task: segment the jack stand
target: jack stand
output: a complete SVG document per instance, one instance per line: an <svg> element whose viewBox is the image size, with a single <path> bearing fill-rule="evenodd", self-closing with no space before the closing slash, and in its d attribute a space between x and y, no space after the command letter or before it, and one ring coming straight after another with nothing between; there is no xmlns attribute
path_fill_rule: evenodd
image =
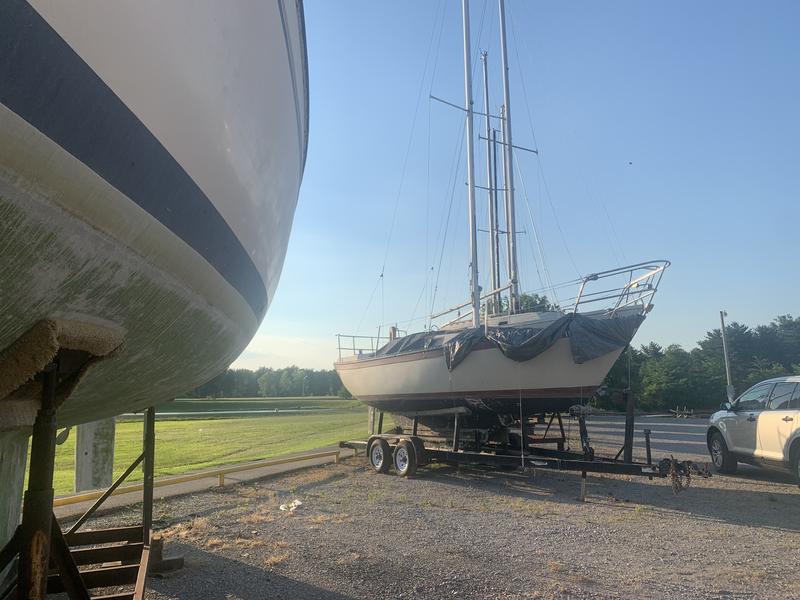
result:
<svg viewBox="0 0 800 600"><path fill-rule="evenodd" d="M22 600L44 600L48 594L66 592L70 600L91 600L89 589L133 585L133 590L102 597L111 600L143 600L147 575L177 569L183 567L183 557L164 558L162 538L152 535L155 437L155 410L152 406L145 413L142 453L97 501L64 534L53 514L53 472L55 452L56 414L55 399L59 373L56 364L49 365L42 373L43 389L42 403L33 428L29 482L24 501L22 523L6 546L0 550L0 572L18 556L18 577L4 590L0 590L0 598L10 598L16 587L16 597ZM123 481L140 465L144 471L142 525L85 531L77 531ZM83 570L78 568L85 565L101 565Z"/></svg>
<svg viewBox="0 0 800 600"><path fill-rule="evenodd" d="M459 452L460 432L460 423L459 414L454 414L454 429L452 447L452 452Z"/></svg>
<svg viewBox="0 0 800 600"><path fill-rule="evenodd" d="M53 482L56 428L56 412L55 399L58 376L58 362L48 364L41 374L43 388L41 403L33 428L28 488L24 494L23 511L19 551L20 555L18 575L19 598L27 600L43 600L46 594L51 540L53 498L54 498Z"/></svg>
<svg viewBox="0 0 800 600"><path fill-rule="evenodd" d="M586 496L586 484L587 472L583 471L581 475L581 480L580 495L579 499L581 502L585 502Z"/></svg>
<svg viewBox="0 0 800 600"><path fill-rule="evenodd" d="M584 460L590 461L594 460L594 449L591 447L588 432L584 415L580 414L578 417L579 428L582 452L583 452Z"/></svg>

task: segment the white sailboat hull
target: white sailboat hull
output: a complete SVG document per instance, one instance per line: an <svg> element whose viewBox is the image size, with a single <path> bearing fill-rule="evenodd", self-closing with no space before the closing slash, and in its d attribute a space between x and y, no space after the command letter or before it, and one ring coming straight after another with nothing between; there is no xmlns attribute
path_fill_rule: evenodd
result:
<svg viewBox="0 0 800 600"><path fill-rule="evenodd" d="M567 411L573 404L582 404L592 397L644 320L642 305L635 304L612 311L601 310L578 314L555 312L533 312L489 318L489 329L448 329L398 338L375 352L359 353L339 360L335 366L344 385L356 398L378 409L399 414L411 414L465 407L478 412L518 415L522 399L527 411L538 412Z"/></svg>
<svg viewBox="0 0 800 600"><path fill-rule="evenodd" d="M590 399L621 353L621 349L582 364L576 364L573 360L568 339L562 338L546 351L529 361L519 362L509 359L497 347L473 350L452 372L448 370L443 351L423 352L386 358L366 359L338 362L336 368L344 385L358 399L379 409L398 413L440 409L464 405L471 400L506 400L509 407L516 406L522 397L530 407L538 406L545 410L563 410L576 403Z"/></svg>

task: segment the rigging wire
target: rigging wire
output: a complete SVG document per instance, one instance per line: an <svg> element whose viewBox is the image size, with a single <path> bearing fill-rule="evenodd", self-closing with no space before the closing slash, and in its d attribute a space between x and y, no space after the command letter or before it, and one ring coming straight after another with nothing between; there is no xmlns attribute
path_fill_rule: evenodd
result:
<svg viewBox="0 0 800 600"><path fill-rule="evenodd" d="M442 223L443 229L441 251L440 249L438 264L433 284L433 288L429 314L433 314L436 298L438 291L441 269L446 245L456 186L459 171L458 166L460 162L463 151L463 140L465 135L466 125L463 121L459 138L451 171L452 173L450 186L451 190L447 211Z"/></svg>
<svg viewBox="0 0 800 600"><path fill-rule="evenodd" d="M397 218L398 210L404 184L420 106L427 78L428 68L430 64L431 54L436 32L436 26L440 19L437 16L439 12L437 8L431 30L430 38L426 54L424 69L420 81L407 145L402 165L400 178L396 195L388 234L386 240L385 249L379 275L365 310L359 322L358 331L370 307L378 286L381 286L381 321L383 321L384 300L383 285L385 269ZM445 4L441 2L442 12L441 21L444 21L444 8Z"/></svg>
<svg viewBox="0 0 800 600"><path fill-rule="evenodd" d="M458 174L459 173L458 164L460 162L463 149L463 144L466 127L466 117L462 123L460 139L458 147L457 158L454 164L453 177L451 185L451 191L446 218L444 222L444 230L442 238L442 244L435 276L430 306L430 314L433 314L436 297L438 290L442 264L449 228L450 219ZM487 4L489 0L484 0L479 27L478 39L476 47L480 47L483 34ZM472 77L474 78L479 61L476 55L471 58ZM431 90L432 92L433 79L431 82ZM430 318L427 325L430 326Z"/></svg>
<svg viewBox="0 0 800 600"><path fill-rule="evenodd" d="M379 285L383 278L383 274L381 274L376 281L371 293L365 309L359 321L356 331L355 335L360 335L361 327L371 305Z"/></svg>
<svg viewBox="0 0 800 600"><path fill-rule="evenodd" d="M411 318L407 321L403 323L410 323L414 322L419 319L415 318L416 313L427 287L427 278L424 284L415 304L411 314ZM426 317L420 317L420 319L424 319Z"/></svg>
<svg viewBox="0 0 800 600"><path fill-rule="evenodd" d="M605 215L611 231L611 237L618 249L623 262L621 262L617 259L619 266L623 264L628 264L628 261L625 255L624 249L617 234L617 232L606 205L602 198L597 198L602 208ZM609 244L612 248L612 253L616 256L616 252L613 251L613 244Z"/></svg>
<svg viewBox="0 0 800 600"><path fill-rule="evenodd" d="M425 261L424 266L425 270L424 287L426 298L425 306L427 307L431 302L433 271L434 267L430 263L430 247L431 243L430 234L430 216L431 200L430 196L431 186L431 101L430 96L432 92L438 69L438 63L445 20L444 0L441 0L442 12L434 57L434 63L431 72L430 82L428 88L428 117L427 140L426 163L426 212L425 225L426 229L425 238Z"/></svg>
<svg viewBox="0 0 800 600"><path fill-rule="evenodd" d="M425 58L425 66L422 72L417 93L417 100L414 107L414 115L411 120L411 128L408 135L408 142L403 160L403 165L400 171L400 178L392 212L392 218L389 228L389 233L386 238L386 245L383 255L380 272L376 286L381 285L381 313L383 313L383 281L390 248L397 218L397 211L399 207L405 181L409 158L411 154L411 147L414 140L414 133L416 129L417 119L424 89L431 57L431 52L436 34L436 25L439 20L437 16L439 12L437 8L431 30L431 34ZM372 302L376 290L373 290L366 308L359 322L359 330ZM442 21L444 21L444 9L442 9ZM444 7L444 3L440 3L440 7ZM383 314L381 314L381 321L383 321Z"/></svg>
<svg viewBox="0 0 800 600"><path fill-rule="evenodd" d="M581 272L576 263L572 255L563 230L557 215L544 171L541 154L536 154L538 167L547 199L568 258L577 274L581 277ZM524 77L520 76L519 78L523 92L523 98L525 103L532 139L535 147L538 149L538 145L533 124L532 114L529 101ZM519 53L519 43L516 35L513 16L511 14L511 3L509 3L509 19L511 26L511 30L514 41L514 49L517 61L518 69L521 64Z"/></svg>
<svg viewBox="0 0 800 600"><path fill-rule="evenodd" d="M555 289L552 283L543 247L538 229L532 213L525 183L519 163L518 156L514 154L514 160L519 176L519 180L522 186L523 196L525 200L525 204L533 233L539 252L540 260L544 273L545 279L544 283L549 290L555 303L558 304L558 300ZM535 252L534 254L534 261L536 265L537 272L540 276L538 263L535 260ZM528 237L529 244L532 244L530 237ZM533 246L531 248L533 253Z"/></svg>

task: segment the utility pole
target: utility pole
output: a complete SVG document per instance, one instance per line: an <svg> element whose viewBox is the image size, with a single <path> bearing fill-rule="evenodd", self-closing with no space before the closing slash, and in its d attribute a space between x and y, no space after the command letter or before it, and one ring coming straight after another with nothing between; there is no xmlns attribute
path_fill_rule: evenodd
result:
<svg viewBox="0 0 800 600"><path fill-rule="evenodd" d="M480 288L478 280L478 262L477 239L474 169L473 110L471 60L469 12L469 0L462 0L464 71L466 122L467 182L468 192L471 270L471 280L470 284L472 313L472 327L480 327Z"/></svg>
<svg viewBox="0 0 800 600"><path fill-rule="evenodd" d="M724 318L728 314L723 310L720 311L721 331L721 335L723 346L724 358L727 382L727 389L726 387L728 401L732 403L735 398L735 392L731 377L730 360L728 350L725 329L725 322Z"/></svg>

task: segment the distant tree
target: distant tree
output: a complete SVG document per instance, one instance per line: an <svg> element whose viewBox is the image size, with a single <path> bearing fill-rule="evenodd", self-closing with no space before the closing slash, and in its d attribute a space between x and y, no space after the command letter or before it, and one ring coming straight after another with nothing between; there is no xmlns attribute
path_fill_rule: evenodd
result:
<svg viewBox="0 0 800 600"><path fill-rule="evenodd" d="M228 369L205 384L188 393L188 397L277 397L300 396L304 391L306 396L327 396L342 395L344 389L338 374L333 370L301 369L295 365L279 369L261 367L255 371L244 369Z"/></svg>
<svg viewBox="0 0 800 600"><path fill-rule="evenodd" d="M534 293L522 293L519 298L520 310L522 312L540 312L555 311L559 310L559 306L550 302L547 296Z"/></svg>
<svg viewBox="0 0 800 600"><path fill-rule="evenodd" d="M718 328L707 332L704 338L698 341L697 347L688 352L678 346L670 346L665 349L653 342L638 349L631 348L622 353L604 381L610 392L606 395L598 398L598 405L608 408L621 409L620 394L613 391L629 388L634 395L639 408L651 410L665 410L676 405L698 408L712 408L725 398L726 378L721 333ZM800 318L794 318L790 315L780 315L769 324L752 328L734 321L726 326L726 335L729 351L733 384L738 394L755 383L773 377L790 374L800 374Z"/></svg>

